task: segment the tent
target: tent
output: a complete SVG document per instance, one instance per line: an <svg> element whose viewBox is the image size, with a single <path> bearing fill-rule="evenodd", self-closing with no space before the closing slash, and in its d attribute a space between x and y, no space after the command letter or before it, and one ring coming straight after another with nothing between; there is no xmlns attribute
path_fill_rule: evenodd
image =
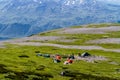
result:
<svg viewBox="0 0 120 80"><path fill-rule="evenodd" d="M81 58L82 57L92 56L87 52L85 52L81 54Z"/></svg>

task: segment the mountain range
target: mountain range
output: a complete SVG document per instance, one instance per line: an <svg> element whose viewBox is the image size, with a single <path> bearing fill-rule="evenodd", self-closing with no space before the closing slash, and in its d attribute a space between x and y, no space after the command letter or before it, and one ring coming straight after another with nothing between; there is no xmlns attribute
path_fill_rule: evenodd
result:
<svg viewBox="0 0 120 80"><path fill-rule="evenodd" d="M41 32L54 29L72 26L75 25L79 25L95 23L108 23L112 22L115 23L120 21L120 15L119 17L120 11L120 6L117 2L116 5L114 1L114 3L110 3L110 0L107 0L107 2L102 0L24 0L0 0L0 36L3 37L13 38L27 36Z"/></svg>

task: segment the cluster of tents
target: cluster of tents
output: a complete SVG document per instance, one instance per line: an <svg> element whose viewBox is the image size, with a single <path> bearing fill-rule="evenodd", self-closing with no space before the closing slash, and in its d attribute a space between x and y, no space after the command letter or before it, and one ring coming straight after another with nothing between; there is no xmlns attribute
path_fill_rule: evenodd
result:
<svg viewBox="0 0 120 80"><path fill-rule="evenodd" d="M76 57L85 57L92 56L87 52L85 52L81 54L79 52L78 55L75 56L74 54L68 55L67 55L53 54L55 55L51 54L49 54L37 53L36 56L42 56L46 58L52 58L54 63L60 63L62 58L66 58L66 61L64 61L64 64L72 64Z"/></svg>

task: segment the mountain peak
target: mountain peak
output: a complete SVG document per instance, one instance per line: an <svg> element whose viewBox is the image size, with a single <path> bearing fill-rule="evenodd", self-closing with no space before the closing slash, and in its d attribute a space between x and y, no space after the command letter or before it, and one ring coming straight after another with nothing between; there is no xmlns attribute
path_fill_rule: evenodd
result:
<svg viewBox="0 0 120 80"><path fill-rule="evenodd" d="M28 35L34 34L48 30L64 27L68 27L69 26L86 24L95 23L115 22L119 21L120 17L119 15L120 11L120 7L106 4L106 2L98 0L0 0L0 14L1 12L0 19L0 35L10 37L9 35L9 31L11 34L11 30L12 28L15 32L17 29L18 28L22 30L17 31L15 34L13 33L12 37L20 36L20 33L23 37L23 35L27 36ZM19 31L23 31L23 30L27 32L19 33ZM20 25L13 25L14 23L18 23ZM25 28L20 26L25 26ZM7 27L2 27L5 26ZM28 29L30 30L25 30Z"/></svg>

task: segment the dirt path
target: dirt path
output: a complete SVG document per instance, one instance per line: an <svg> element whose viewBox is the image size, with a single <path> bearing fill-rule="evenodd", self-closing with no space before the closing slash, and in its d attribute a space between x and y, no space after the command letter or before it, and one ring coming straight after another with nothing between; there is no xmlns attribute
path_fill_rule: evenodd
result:
<svg viewBox="0 0 120 80"><path fill-rule="evenodd" d="M63 34L63 33L66 34L79 34L77 33L81 34L79 33L84 34L103 34L107 32L114 31L120 31L120 26L109 26L111 27L107 27L95 28L68 28L61 30L63 31L58 31L58 33Z"/></svg>
<svg viewBox="0 0 120 80"><path fill-rule="evenodd" d="M106 43L107 45L107 43L120 44L120 38L107 38L105 39L98 39L89 41L86 43L98 43L96 44Z"/></svg>
<svg viewBox="0 0 120 80"><path fill-rule="evenodd" d="M46 43L32 42L20 42L18 43L10 43L12 44L25 45L38 46L50 46L62 48L71 49L77 49L90 50L101 50L115 52L120 52L120 49L106 49L102 47L98 46L84 46L70 45L64 45L56 44Z"/></svg>
<svg viewBox="0 0 120 80"><path fill-rule="evenodd" d="M70 45L63 45L57 44L47 43L33 42L27 42L26 43L26 38L22 38L24 39L17 39L13 40L1 41L0 44L0 48L5 48L4 43L8 43L13 44L22 45L35 46L50 46L62 48L71 49L77 49L90 50L100 50L109 51L116 52L120 52L120 49L106 49L102 47L98 46L84 46ZM29 39L30 38L27 39L28 41Z"/></svg>

